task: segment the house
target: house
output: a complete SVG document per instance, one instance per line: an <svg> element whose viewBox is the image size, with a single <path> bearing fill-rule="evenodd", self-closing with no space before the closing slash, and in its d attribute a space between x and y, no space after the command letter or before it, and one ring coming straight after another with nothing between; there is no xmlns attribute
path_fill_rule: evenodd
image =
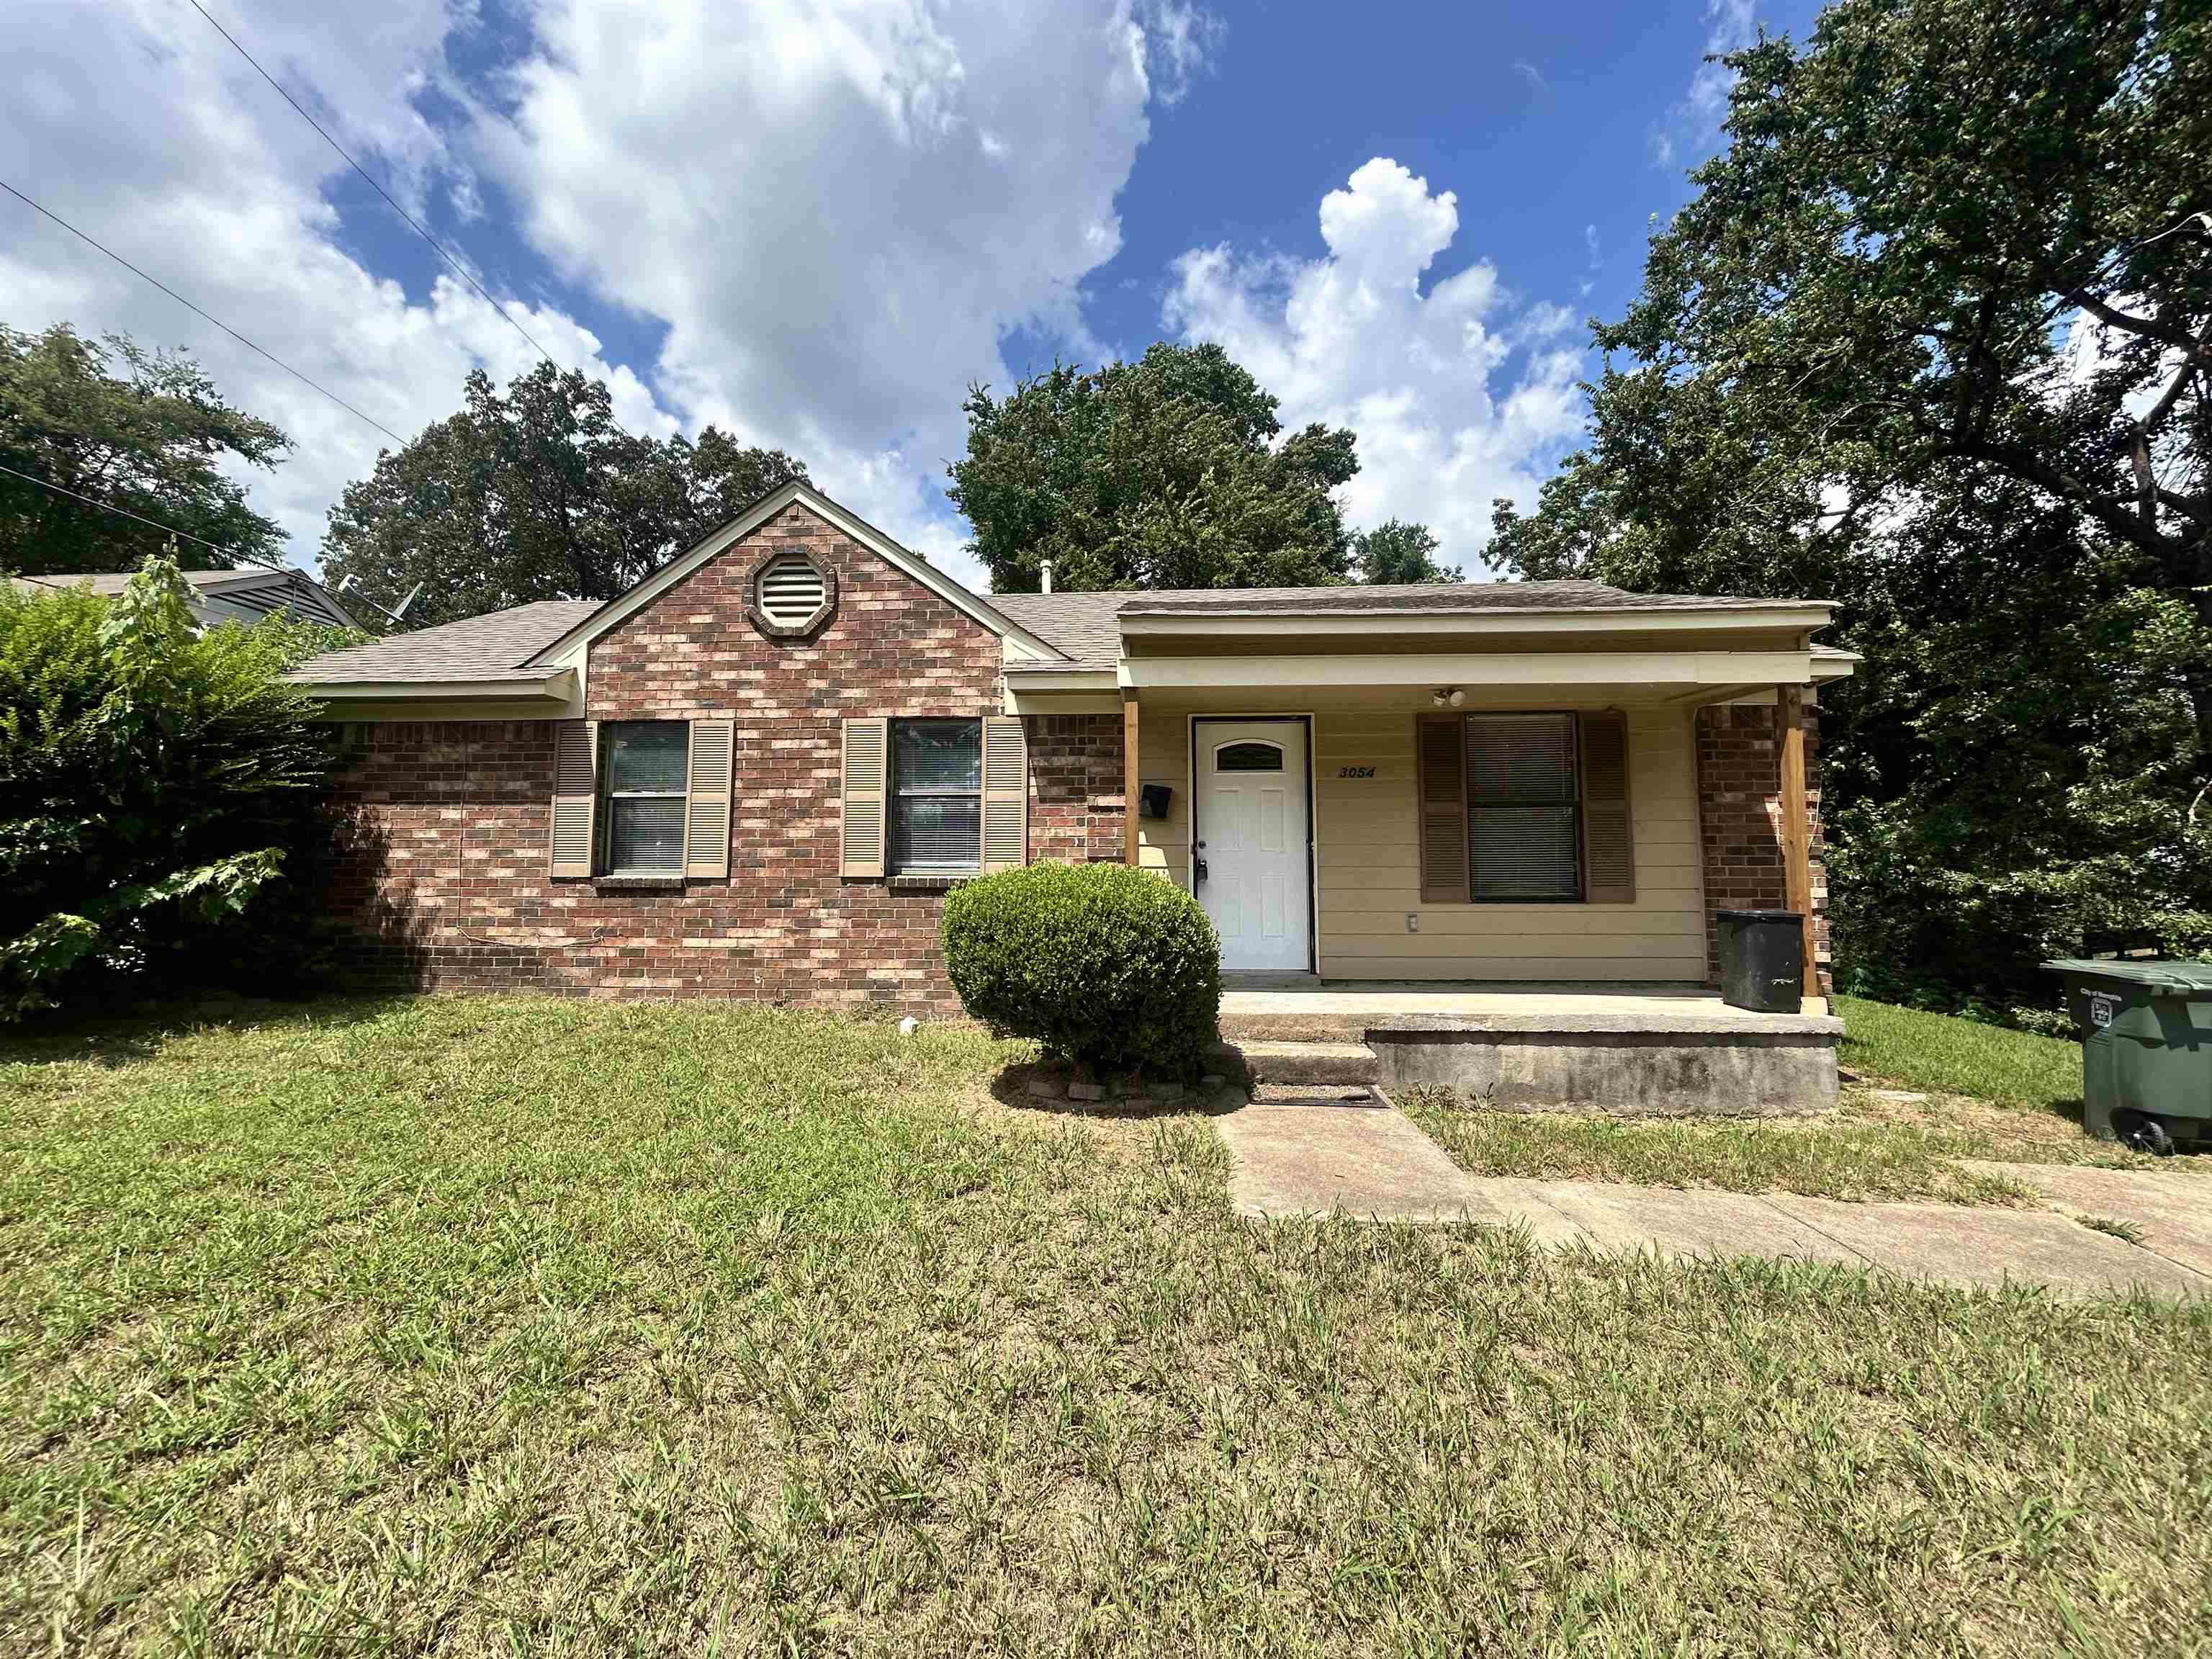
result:
<svg viewBox="0 0 2212 1659"><path fill-rule="evenodd" d="M714 995L951 1006L937 938L944 892L964 877L1038 859L1129 860L1193 890L1217 923L1227 970L1356 981L1700 987L1715 978L1714 911L1795 902L1824 945L1818 799L1811 782L1814 691L1854 660L1813 641L1831 615L1827 602L1640 595L1586 581L1224 591L982 594L971 592L807 484L788 484L614 600L536 603L316 658L296 674L345 727L344 842L331 876L331 907L368 957L415 984L612 995Z"/></svg>
<svg viewBox="0 0 2212 1659"><path fill-rule="evenodd" d="M187 602L196 625L203 629L231 620L249 625L272 613L282 613L301 620L358 629L362 625L333 595L297 568L252 566L230 569L181 571L188 590ZM18 587L34 591L87 586L108 599L121 594L137 573L128 572L81 574L57 573L11 578Z"/></svg>

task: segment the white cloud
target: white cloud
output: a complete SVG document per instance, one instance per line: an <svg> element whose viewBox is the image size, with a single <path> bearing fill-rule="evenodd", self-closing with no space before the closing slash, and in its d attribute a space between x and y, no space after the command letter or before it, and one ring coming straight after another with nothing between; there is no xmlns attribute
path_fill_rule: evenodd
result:
<svg viewBox="0 0 2212 1659"><path fill-rule="evenodd" d="M1715 149L1737 75L1722 63L1701 61L1683 97L1671 106L1666 118L1648 134L1655 166L1671 167L1679 156L1702 156ZM1758 37L1757 0L1706 0L1704 16L1707 29L1704 50L1708 56L1735 52L1753 45Z"/></svg>
<svg viewBox="0 0 2212 1659"><path fill-rule="evenodd" d="M534 290L508 307L557 359L611 380L618 417L634 430L694 429L709 420L805 456L821 483L913 545L972 576L941 494L943 461L961 445L960 393L969 378L1005 381L1001 334L1027 322L1085 348L1078 283L1121 246L1114 201L1146 135L1148 106L1187 88L1206 65L1219 28L1187 0L1004 0L951 17L924 0L765 1L743 8L711 0L544 0L501 83L487 91L453 82L446 46L480 27L473 0L391 0L369 9L229 0L210 9L415 212L439 202L462 221L468 249L532 276L510 239L520 234L558 276L666 334L656 362L610 366L594 335ZM191 9L160 0L0 10L0 46L17 71L0 115L7 177L402 434L452 411L473 363L503 379L532 362L531 349L474 294L444 276L412 295L379 274L378 250L406 246L414 273L433 257L363 191L320 138ZM63 320L191 349L233 400L277 421L297 441L292 459L252 489L306 562L319 548L325 508L388 441L22 208L0 204L0 289L13 327ZM469 110L459 125L422 112Z"/></svg>
<svg viewBox="0 0 2212 1659"><path fill-rule="evenodd" d="M940 469L964 441L959 397L969 380L1006 380L998 342L1009 327L1030 323L1087 349L1077 284L1121 245L1115 199L1147 133L1147 106L1161 88L1176 94L1203 60L1211 27L1189 6L1006 1L948 12L919 3L764 3L740 10L708 0L623 5L552 0L538 15L540 48L512 73L508 107L479 116L478 146L526 210L524 231L567 277L669 325L655 380L689 425L710 421L805 456L819 482L902 538L950 548Z"/></svg>
<svg viewBox="0 0 2212 1659"><path fill-rule="evenodd" d="M54 210L396 432L408 434L458 404L461 377L499 325L472 295L411 306L398 284L375 276L344 249L348 229L319 193L324 178L341 163L313 131L191 9L147 2L97 8L16 7L0 15L0 48L41 95L0 103L0 147L15 181ZM10 202L0 208L0 292L7 295L6 321L21 330L70 320L88 334L126 331L145 344L188 347L232 401L275 421L295 440L294 453L273 475L250 474L253 499L292 535L294 557L305 562L319 546L325 508L390 440L29 210ZM356 107L389 110L420 77L451 19L440 0L381 8L323 52ZM274 15L264 60L282 77L302 37ZM396 115L380 126L401 156L428 157L435 147ZM225 24L246 40L258 22L224 13ZM339 128L342 141L370 146L369 129Z"/></svg>
<svg viewBox="0 0 2212 1659"><path fill-rule="evenodd" d="M1516 60L1511 67L1527 80L1532 90L1540 94L1547 93L1550 88L1547 82L1537 68L1528 62Z"/></svg>
<svg viewBox="0 0 2212 1659"><path fill-rule="evenodd" d="M1394 516L1425 521L1441 538L1448 562L1474 558L1489 539L1492 500L1504 495L1527 506L1557 451L1583 430L1579 351L1540 344L1573 323L1565 307L1541 303L1515 313L1493 265L1478 260L1421 289L1423 276L1458 234L1457 201L1390 159L1374 158L1322 199L1319 218L1327 254L1316 259L1242 255L1224 246L1190 250L1176 262L1164 320L1186 339L1218 342L1280 398L1285 425L1350 425L1358 435L1362 470L1346 491L1351 520L1363 528ZM1492 387L1519 345L1527 347L1503 397Z"/></svg>

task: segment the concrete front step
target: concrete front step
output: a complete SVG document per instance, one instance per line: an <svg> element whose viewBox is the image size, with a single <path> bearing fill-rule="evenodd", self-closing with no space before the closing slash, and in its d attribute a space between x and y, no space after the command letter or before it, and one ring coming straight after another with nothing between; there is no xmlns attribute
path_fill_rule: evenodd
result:
<svg viewBox="0 0 2212 1659"><path fill-rule="evenodd" d="M1322 1085L1352 1087L1370 1085L1378 1080L1382 1071L1376 1053L1364 1043L1353 1042L1308 1042L1246 1041L1233 1045L1252 1081L1258 1085Z"/></svg>

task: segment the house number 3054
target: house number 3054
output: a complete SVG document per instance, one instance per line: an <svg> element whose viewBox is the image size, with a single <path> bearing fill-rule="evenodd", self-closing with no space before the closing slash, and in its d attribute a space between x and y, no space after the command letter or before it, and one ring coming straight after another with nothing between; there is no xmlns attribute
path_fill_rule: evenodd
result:
<svg viewBox="0 0 2212 1659"><path fill-rule="evenodd" d="M1346 765L1340 768L1338 776L1341 779L1372 779L1376 775L1376 767L1370 764L1365 765Z"/></svg>

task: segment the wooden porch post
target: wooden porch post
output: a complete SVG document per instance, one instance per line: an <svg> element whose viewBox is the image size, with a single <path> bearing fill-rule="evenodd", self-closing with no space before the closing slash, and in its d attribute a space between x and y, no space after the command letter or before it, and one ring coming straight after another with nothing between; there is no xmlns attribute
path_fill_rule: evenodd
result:
<svg viewBox="0 0 2212 1659"><path fill-rule="evenodd" d="M1802 688L1795 684L1777 687L1778 748L1786 903L1803 917L1803 996L1815 999L1822 995L1815 954L1810 868L1810 838L1803 720L1804 699Z"/></svg>
<svg viewBox="0 0 2212 1659"><path fill-rule="evenodd" d="M1134 868L1139 863L1139 733L1138 692L1135 687L1121 688L1122 723L1124 750L1124 863Z"/></svg>

